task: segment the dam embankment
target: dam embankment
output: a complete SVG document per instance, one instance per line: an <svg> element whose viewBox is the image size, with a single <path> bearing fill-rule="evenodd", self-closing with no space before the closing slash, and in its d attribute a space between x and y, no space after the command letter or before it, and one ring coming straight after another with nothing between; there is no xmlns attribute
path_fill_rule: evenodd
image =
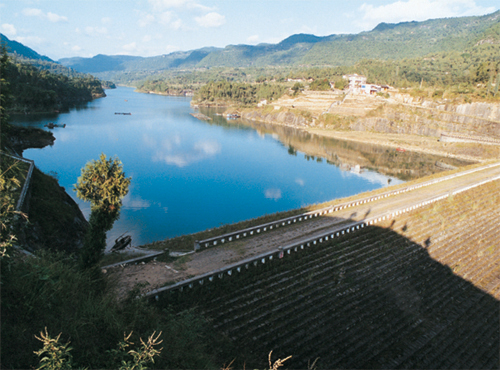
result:
<svg viewBox="0 0 500 370"><path fill-rule="evenodd" d="M279 358L293 356L286 365L290 368L305 368L317 358L319 367L330 368L497 368L499 364L500 326L500 266L497 262L500 256L500 231L498 227L500 195L500 180L492 180L426 205L354 232L319 243L293 249L256 266L252 265L213 278L158 297L158 304L179 308L195 308L205 315L217 330L224 333L243 348L250 349L251 357L262 361L251 365L263 367L266 363L269 351Z"/></svg>

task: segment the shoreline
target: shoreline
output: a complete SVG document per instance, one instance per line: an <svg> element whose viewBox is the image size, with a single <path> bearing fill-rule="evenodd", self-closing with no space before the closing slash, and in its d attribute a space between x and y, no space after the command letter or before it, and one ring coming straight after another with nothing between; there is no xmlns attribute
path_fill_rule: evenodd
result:
<svg viewBox="0 0 500 370"><path fill-rule="evenodd" d="M431 137L402 134L388 134L368 132L358 131L337 131L325 129L303 128L306 132L329 138L368 144L379 145L396 149L401 148L406 151L410 151L456 159L473 162L483 162L491 160L493 158L478 157L462 154L454 154L443 150L435 149L422 148L415 145L415 141L425 142L429 145L440 143L439 139ZM368 135L373 138L367 138Z"/></svg>
<svg viewBox="0 0 500 370"><path fill-rule="evenodd" d="M393 149L401 148L408 151L440 156L446 158L452 158L474 163L478 163L488 161L499 157L494 155L487 156L481 155L473 156L463 153L456 153L449 150L454 148L453 143L446 143L440 142L438 138L434 137L403 134L395 134L364 131L341 131L323 128L316 128L308 126L301 126L293 124L288 124L274 120L266 120L252 119L245 117L244 120L276 126L282 126L296 129L323 137L360 143L376 145L387 147ZM482 146L481 143L469 142L471 143L462 143L461 147L468 145Z"/></svg>

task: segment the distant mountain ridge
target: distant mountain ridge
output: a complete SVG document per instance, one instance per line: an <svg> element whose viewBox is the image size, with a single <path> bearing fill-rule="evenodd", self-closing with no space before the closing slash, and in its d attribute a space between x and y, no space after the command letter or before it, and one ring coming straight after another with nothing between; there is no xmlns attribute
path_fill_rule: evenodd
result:
<svg viewBox="0 0 500 370"><path fill-rule="evenodd" d="M144 57L121 55L110 56L100 54L90 58L85 58L77 57L60 59L59 63L83 73L92 73L130 71L145 70L153 70L157 71L176 68L193 68L209 54L218 49L208 47L185 52L183 51L176 52L166 55L151 57Z"/></svg>
<svg viewBox="0 0 500 370"><path fill-rule="evenodd" d="M58 61L63 65L83 73L90 73L110 79L114 74L137 72L145 76L166 70L223 67L304 66L345 66L352 65L364 59L397 60L408 58L422 57L432 53L457 51L462 52L481 43L500 43L500 11L488 15L438 19L433 19L421 22L381 23L372 30L355 34L320 36L308 34L295 34L276 44L242 45L229 45L224 48L209 47L188 51L180 51L169 54L152 57L144 57L120 55L111 56L99 54L91 58L63 58Z"/></svg>

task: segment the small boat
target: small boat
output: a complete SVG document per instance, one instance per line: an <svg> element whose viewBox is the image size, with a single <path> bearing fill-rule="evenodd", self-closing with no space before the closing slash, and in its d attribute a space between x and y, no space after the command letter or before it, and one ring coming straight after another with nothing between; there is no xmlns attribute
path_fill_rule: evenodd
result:
<svg viewBox="0 0 500 370"><path fill-rule="evenodd" d="M125 112L115 112L115 115L131 115L131 113Z"/></svg>
<svg viewBox="0 0 500 370"><path fill-rule="evenodd" d="M65 128L66 126L66 124L54 124L53 122L49 122L49 123L44 125L44 127L46 127L50 129L52 129L56 127L60 127Z"/></svg>
<svg viewBox="0 0 500 370"><path fill-rule="evenodd" d="M127 247L127 246L131 244L131 236L129 235L125 235L127 236L122 236L116 239L115 242L114 246L111 249L112 252L118 251L123 249Z"/></svg>

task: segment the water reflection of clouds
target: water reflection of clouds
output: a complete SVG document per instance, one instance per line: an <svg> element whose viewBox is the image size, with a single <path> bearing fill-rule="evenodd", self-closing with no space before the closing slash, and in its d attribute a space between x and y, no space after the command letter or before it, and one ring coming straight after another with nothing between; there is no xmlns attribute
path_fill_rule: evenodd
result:
<svg viewBox="0 0 500 370"><path fill-rule="evenodd" d="M298 185L303 186L305 185L305 181L303 179L299 178L298 177L295 181Z"/></svg>
<svg viewBox="0 0 500 370"><path fill-rule="evenodd" d="M268 188L270 189L266 189L264 193L265 194L265 198L270 199L272 199L276 201L282 198L282 193L280 189Z"/></svg>
<svg viewBox="0 0 500 370"><path fill-rule="evenodd" d="M145 134L143 141L145 145L154 150L153 161L164 162L169 165L174 165L179 167L183 167L210 157L214 156L221 151L221 146L217 141L211 140L202 140L198 141L193 144L184 144L182 139L179 135L175 135L170 138L167 138L160 141Z"/></svg>
<svg viewBox="0 0 500 370"><path fill-rule="evenodd" d="M142 209L147 208L151 206L151 202L147 200L145 200L138 196L133 196L130 191L123 199L122 202L123 208L136 209Z"/></svg>
<svg viewBox="0 0 500 370"><path fill-rule="evenodd" d="M342 175L347 174L351 175L358 176L365 179L371 183L376 184L384 185L388 185L388 179L392 179L391 180L390 184L393 185L402 183L405 182L396 178L384 175L373 171L364 170L359 173L353 171L349 172L342 171Z"/></svg>

